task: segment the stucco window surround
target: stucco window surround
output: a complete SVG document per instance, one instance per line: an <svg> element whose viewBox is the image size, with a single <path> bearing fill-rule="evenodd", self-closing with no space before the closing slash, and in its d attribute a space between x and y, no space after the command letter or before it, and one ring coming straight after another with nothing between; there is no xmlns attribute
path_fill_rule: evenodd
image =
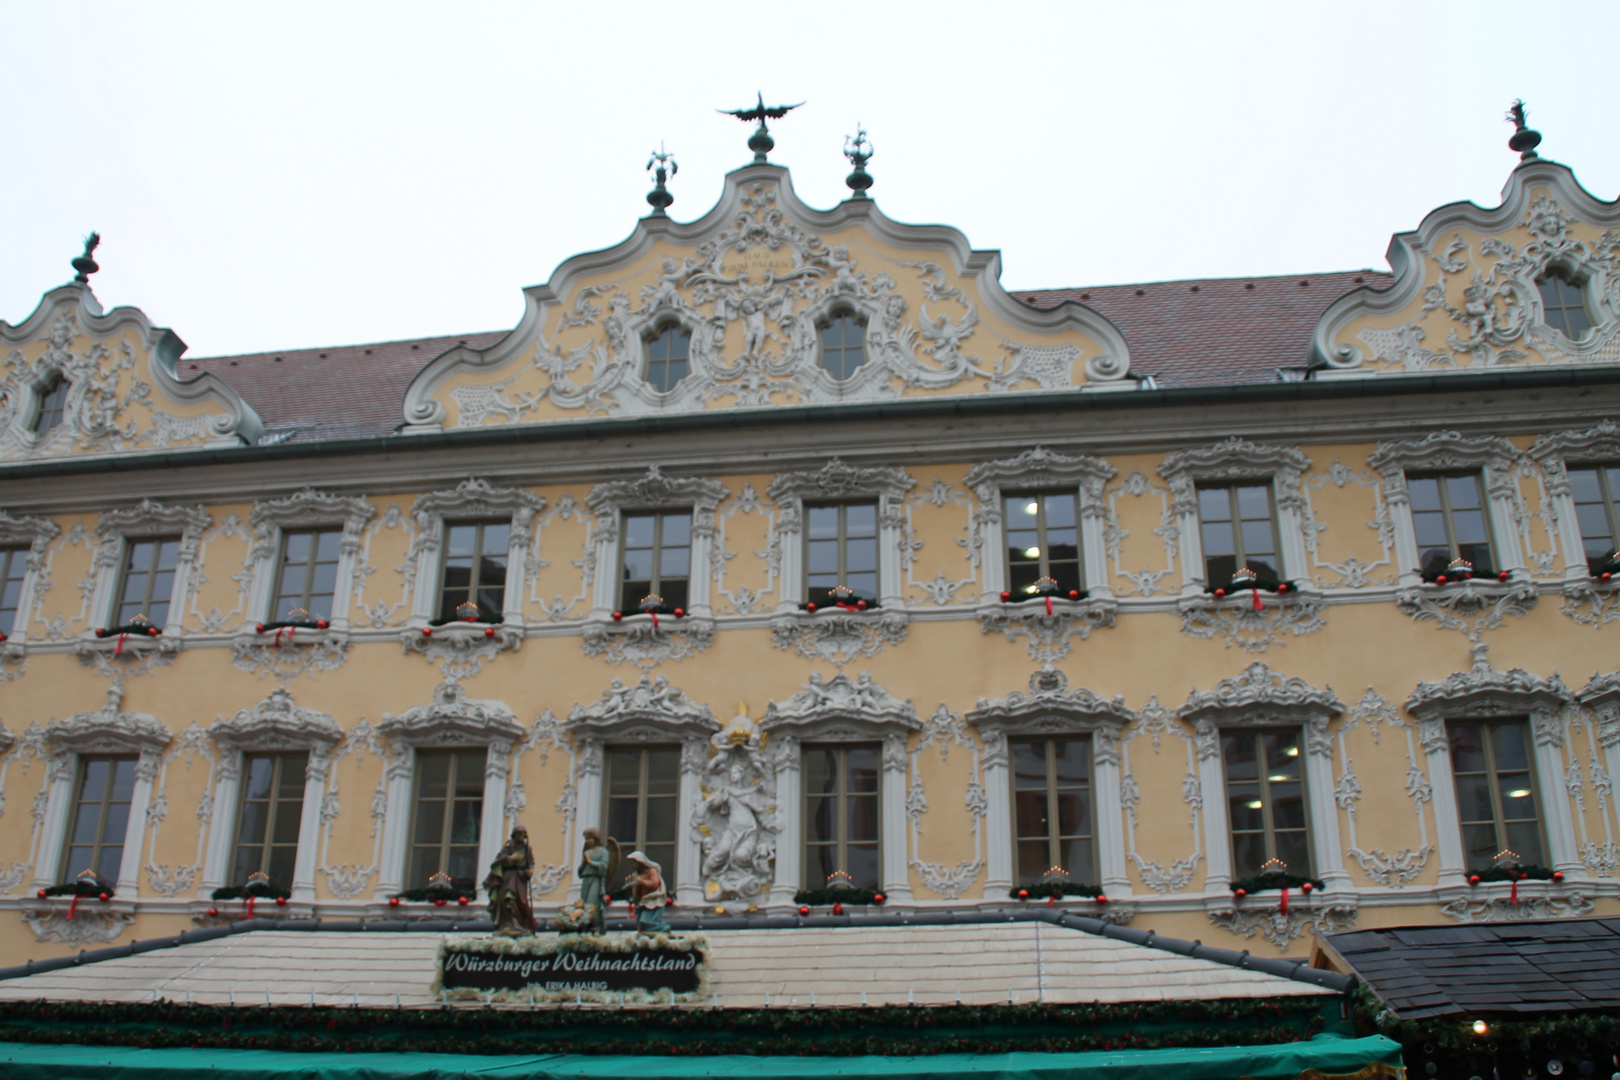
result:
<svg viewBox="0 0 1620 1080"><path fill-rule="evenodd" d="M376 899L383 900L402 889L414 817L416 751L479 747L486 750L485 778L481 806L478 865L483 868L493 861L505 838L505 812L513 749L526 732L503 702L471 699L459 683L449 682L438 685L430 705L413 707L400 714L384 714L376 729L389 746L385 791L386 809Z"/></svg>
<svg viewBox="0 0 1620 1080"><path fill-rule="evenodd" d="M180 543L171 591L167 622L158 638L144 638L132 635L122 643L122 652L177 648L182 640L184 614L198 571L202 534L214 521L202 506L169 506L146 499L132 508L103 512L94 529L96 544L91 570L95 584L89 624L78 646L112 653L121 646L116 635L98 639L94 630L109 627L117 609L120 578L131 542L150 538L179 537Z"/></svg>
<svg viewBox="0 0 1620 1080"><path fill-rule="evenodd" d="M285 688L278 688L252 707L216 721L205 730L221 751L213 800L214 811L197 899L207 899L214 889L233 883L225 881L236 839L241 800L241 776L245 754L305 752L307 757L293 881L276 883L290 888L292 902L313 902L315 898L316 847L323 800L332 763L332 750L345 736L330 714L298 706Z"/></svg>
<svg viewBox="0 0 1620 1080"><path fill-rule="evenodd" d="M1121 801L1121 733L1136 717L1121 695L1107 700L1082 687L1069 692L1064 679L1037 679L1031 679L1031 693L1014 692L992 701L981 698L964 718L978 729L984 748L982 760L987 801L986 822L987 827L985 900L998 902L1013 885L1013 831L1009 739L1033 736L1052 738L1091 737L1092 789L1095 806L1094 833L1099 884L1110 899L1130 897L1132 891L1126 865L1123 805Z"/></svg>
<svg viewBox="0 0 1620 1080"><path fill-rule="evenodd" d="M917 482L903 468L854 467L835 457L819 470L778 474L766 490L778 508L775 538L781 558L778 615L799 615L808 619L830 612L802 613L807 578L804 529L807 506L872 501L877 503L878 535L878 587L881 612L904 612L905 605L902 557L902 543L906 526L904 498ZM869 616L875 620L881 614L874 610Z"/></svg>
<svg viewBox="0 0 1620 1080"><path fill-rule="evenodd" d="M1528 456L1540 465L1557 528L1557 541L1564 554L1563 578L1567 591L1583 592L1588 589L1610 592L1620 588L1620 582L1604 583L1593 581L1587 561L1568 471L1571 466L1612 466L1620 464L1620 426L1609 420L1583 431L1571 430L1540 436L1528 452ZM1581 587L1571 591L1572 584Z"/></svg>
<svg viewBox="0 0 1620 1080"><path fill-rule="evenodd" d="M348 630L353 577L365 529L378 511L366 498L338 496L307 487L288 497L256 503L249 517L251 538L246 569L250 576L248 617L241 633L253 636L255 624L283 619L286 613L271 610L283 547L283 536L290 531L341 528L342 532L333 593L333 606L328 629L340 635ZM298 627L290 632L293 640L324 635L323 631Z"/></svg>
<svg viewBox="0 0 1620 1080"><path fill-rule="evenodd" d="M414 564L415 588L408 628L419 632L435 618L441 590L446 523L489 521L511 522L502 606L502 626L520 633L523 625L523 600L530 572L529 559L535 516L546 507L546 500L530 492L513 488L498 488L479 478L469 478L451 489L424 494L413 503L410 511L417 530L408 556ZM437 637L483 636L484 626L452 623L432 630Z"/></svg>
<svg viewBox="0 0 1620 1080"><path fill-rule="evenodd" d="M594 564L597 570L592 583L590 620L607 629L651 624L652 616L625 610L619 623L610 618L619 605L618 591L622 564L621 517L627 511L690 511L692 515L686 620L711 620L711 558L718 506L731 492L718 480L695 477L668 477L654 463L643 476L631 481L615 481L596 485L585 500L597 519L594 534Z"/></svg>
<svg viewBox="0 0 1620 1080"><path fill-rule="evenodd" d="M64 721L50 721L44 732L49 754L46 803L40 829L40 846L35 871L34 889L61 884L62 863L75 802L75 785L81 758L88 756L136 756L135 783L129 804L127 824L116 889L118 901L137 900L154 782L164 748L171 742L171 733L155 716L121 710L121 689L115 686L108 691L108 703L100 710L76 713Z"/></svg>
<svg viewBox="0 0 1620 1080"><path fill-rule="evenodd" d="M970 470L964 481L977 497L976 519L979 531L982 608L1001 608L1000 594L1008 588L1003 502L1010 493L1076 492L1084 589L1089 597L1078 604L1112 610L1115 606L1107 565L1104 531L1107 508L1103 486L1118 473L1112 465L1096 457L1066 455L1038 446L1011 458L981 463ZM1054 604L1070 604L1065 598L1054 598Z"/></svg>
<svg viewBox="0 0 1620 1080"><path fill-rule="evenodd" d="M1427 760L1436 828L1436 847L1440 862L1438 886L1442 888L1465 886L1466 865L1447 726L1449 720L1513 719L1528 718L1534 749L1535 786L1540 799L1539 811L1553 869L1571 878L1587 873L1578 855L1573 819L1566 793L1563 749L1567 731L1565 708L1575 699L1556 673L1547 679L1518 668L1503 671L1490 665L1487 646L1475 645L1471 670L1454 673L1443 680L1422 682L1405 701L1405 710L1418 721L1418 737Z"/></svg>
<svg viewBox="0 0 1620 1080"><path fill-rule="evenodd" d="M1213 691L1193 691L1177 715L1193 728L1200 786L1203 793L1207 897L1229 904L1232 878L1230 826L1226 803L1226 781L1221 744L1222 731L1232 729L1249 730L1286 729L1302 732L1308 832L1314 871L1329 894L1350 892L1354 886L1344 864L1332 770L1333 741L1329 733L1330 722L1345 710L1330 686L1316 688L1300 678L1288 678L1257 661L1235 678L1221 681Z"/></svg>
<svg viewBox="0 0 1620 1080"><path fill-rule="evenodd" d="M1594 713L1597 721L1596 736L1604 755L1606 771L1610 777L1620 776L1620 669L1606 673L1595 674L1576 696L1577 701Z"/></svg>
<svg viewBox="0 0 1620 1080"><path fill-rule="evenodd" d="M770 902L790 904L799 888L824 886L824 882L803 882L804 826L802 819L802 747L808 743L877 743L881 745L880 810L880 878L887 901L908 903L912 898L908 867L906 806L908 754L908 738L923 727L910 700L897 700L862 670L855 681L841 672L829 681L814 673L804 688L781 704L772 700L758 726L773 746L779 828L776 840L775 878Z"/></svg>
<svg viewBox="0 0 1620 1080"><path fill-rule="evenodd" d="M1257 481L1269 483L1279 543L1279 579L1296 583L1300 591L1310 591L1303 523L1305 504L1301 477L1312 465L1311 459L1297 448L1275 444L1258 444L1236 437L1208 446L1169 454L1157 470L1170 487L1172 510L1176 517L1182 566L1181 596L1185 599L1212 600L1206 592L1205 563L1201 535L1197 487L1200 483Z"/></svg>
<svg viewBox="0 0 1620 1080"><path fill-rule="evenodd" d="M681 751L676 838L676 879L673 883L677 905L700 904L704 901L699 836L694 818L711 737L722 728L707 706L692 702L679 688L671 687L662 675L650 679L644 674L636 685L627 686L616 677L601 699L587 706L575 705L562 725L572 738L576 751L575 787L578 809L575 835L569 838L574 867L583 859L583 830L589 827L603 828L603 765L605 748L614 746L678 745ZM579 896L577 876L569 888L570 900Z"/></svg>
<svg viewBox="0 0 1620 1080"><path fill-rule="evenodd" d="M1432 433L1421 439L1380 443L1368 457L1368 465L1380 475L1392 530L1399 589L1404 591L1418 589L1425 595L1466 587L1487 594L1506 593L1529 579L1519 542L1515 511L1518 494L1511 468L1521 452L1507 440L1496 436L1465 436L1452 431ZM1411 474L1472 472L1481 476L1485 490L1492 545L1498 569L1509 573L1509 581L1477 580L1443 586L1423 581L1407 480Z"/></svg>
<svg viewBox="0 0 1620 1080"><path fill-rule="evenodd" d="M48 519L30 516L15 517L0 509L0 547L26 548L25 574L22 581L14 624L5 641L0 642L0 664L20 662L26 654L27 628L35 610L40 587L46 579L50 544L60 533L60 527Z"/></svg>

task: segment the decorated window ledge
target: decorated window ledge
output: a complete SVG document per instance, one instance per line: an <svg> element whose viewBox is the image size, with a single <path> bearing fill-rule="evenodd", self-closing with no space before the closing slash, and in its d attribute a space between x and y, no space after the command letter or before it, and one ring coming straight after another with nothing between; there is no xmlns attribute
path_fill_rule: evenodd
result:
<svg viewBox="0 0 1620 1080"><path fill-rule="evenodd" d="M181 637L164 633L166 628L154 625L142 615L136 615L127 623L87 631L79 640L75 650L81 654L97 654L119 660L135 660L144 658L154 653L174 654L182 648Z"/></svg>
<svg viewBox="0 0 1620 1080"><path fill-rule="evenodd" d="M884 607L876 601L857 598L855 602L811 607L809 602L797 609L777 612L770 621L773 646L808 659L823 659L835 665L873 656L887 648L901 644L908 635L909 617L904 608Z"/></svg>
<svg viewBox="0 0 1620 1080"><path fill-rule="evenodd" d="M475 621L461 620L440 625L408 628L400 631L399 638L405 653L419 653L432 662L439 663L447 679L454 680L474 674L482 668L483 663L506 651L517 651L525 634L517 622L492 624Z"/></svg>

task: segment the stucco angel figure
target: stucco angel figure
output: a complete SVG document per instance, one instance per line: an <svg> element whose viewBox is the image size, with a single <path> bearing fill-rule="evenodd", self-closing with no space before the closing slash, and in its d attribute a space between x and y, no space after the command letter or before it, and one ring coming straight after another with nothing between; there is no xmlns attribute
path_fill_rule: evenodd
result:
<svg viewBox="0 0 1620 1080"><path fill-rule="evenodd" d="M770 794L761 783L763 764L751 761L746 749L734 746L711 760L707 787L710 793L698 809L697 822L708 827L708 835L702 838L702 875L712 899L723 895L756 896L770 879L774 827Z"/></svg>
<svg viewBox="0 0 1620 1080"><path fill-rule="evenodd" d="M526 828L518 824L491 865L489 874L483 883L489 898L490 915L498 935L518 937L535 933L538 928L532 909L529 886L535 863Z"/></svg>

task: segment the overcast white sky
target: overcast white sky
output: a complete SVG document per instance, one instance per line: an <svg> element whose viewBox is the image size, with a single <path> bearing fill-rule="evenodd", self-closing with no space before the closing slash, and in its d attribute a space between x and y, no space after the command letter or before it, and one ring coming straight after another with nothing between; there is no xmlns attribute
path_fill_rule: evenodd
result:
<svg viewBox="0 0 1620 1080"><path fill-rule="evenodd" d="M1571 165L1590 192L1610 199L1620 190L1620 146L1613 110L1620 3L1063 3L649 4L33 3L0 0L0 320L22 321L45 290L68 279L84 233L103 232L95 290L105 306L136 304L205 355L510 328L521 315L520 287L543 282L568 255L617 243L645 211L647 153L663 139L680 160L673 217L698 218L718 198L723 172L748 162L745 125L713 112L766 99L809 103L775 126L776 152L808 204L828 208L846 195L842 137L864 121L876 146L874 196L891 218L956 225L979 248L1000 248L1009 289L1382 267L1389 236L1457 198L1493 205L1514 162L1502 113L1515 96L1526 98L1546 156Z"/></svg>

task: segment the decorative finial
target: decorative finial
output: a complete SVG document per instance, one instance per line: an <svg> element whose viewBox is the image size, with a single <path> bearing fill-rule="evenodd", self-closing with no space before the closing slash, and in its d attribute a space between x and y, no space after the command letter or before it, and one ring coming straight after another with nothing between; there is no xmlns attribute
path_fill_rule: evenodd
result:
<svg viewBox="0 0 1620 1080"><path fill-rule="evenodd" d="M1510 149L1520 152L1521 161L1529 161L1539 157L1535 150L1543 138L1540 133L1526 126L1526 109L1521 98L1512 103L1506 118L1514 123L1515 131L1509 141Z"/></svg>
<svg viewBox="0 0 1620 1080"><path fill-rule="evenodd" d="M83 255L75 258L70 263L77 272L73 282L83 285L88 285L88 276L98 271L99 267L92 257L94 251L100 242L99 233L93 232L85 239Z"/></svg>
<svg viewBox="0 0 1620 1080"><path fill-rule="evenodd" d="M654 207L653 216L664 216L668 206L672 205L674 197L665 186L667 180L673 178L679 170L673 155L666 151L661 140L659 151L652 153L647 166L648 170L654 171L655 187L646 197L648 203Z"/></svg>
<svg viewBox="0 0 1620 1080"><path fill-rule="evenodd" d="M746 122L757 121L758 126L748 140L748 147L755 152L754 164L762 164L767 162L766 154L776 145L769 134L766 119L780 119L793 109L802 106L804 102L788 105L768 107L764 106L762 92L757 92L757 103L755 107L738 110L716 110L721 113L734 116Z"/></svg>
<svg viewBox="0 0 1620 1080"><path fill-rule="evenodd" d="M858 123L856 136L852 138L847 136L843 152L853 165L853 172L846 178L845 183L853 192L852 199L866 199L866 190L872 186L874 179L864 168L873 155L874 149L868 138L863 126Z"/></svg>

